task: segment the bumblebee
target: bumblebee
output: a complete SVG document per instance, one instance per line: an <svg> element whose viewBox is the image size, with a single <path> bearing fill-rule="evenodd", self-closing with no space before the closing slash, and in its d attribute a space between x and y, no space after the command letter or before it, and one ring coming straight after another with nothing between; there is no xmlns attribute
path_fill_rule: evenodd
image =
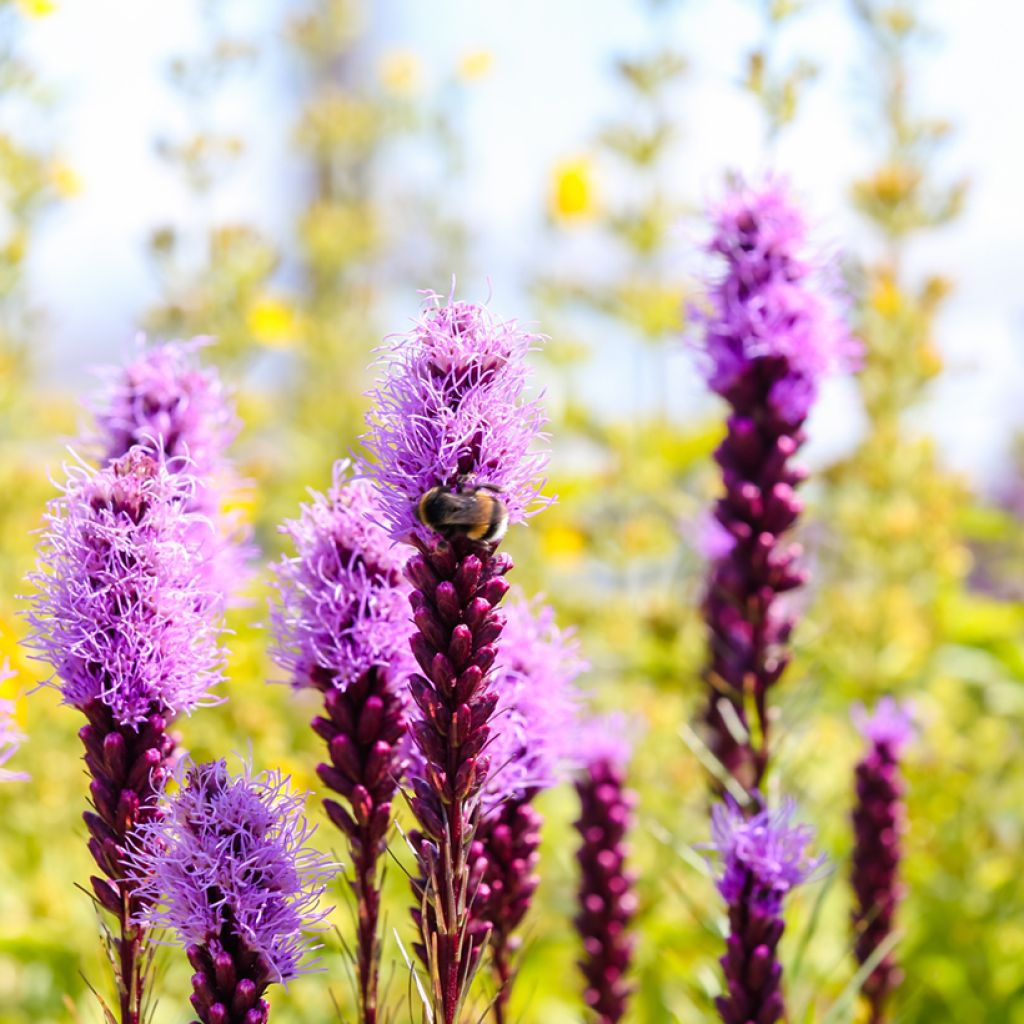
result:
<svg viewBox="0 0 1024 1024"><path fill-rule="evenodd" d="M416 516L419 522L449 540L458 535L462 535L473 541L496 543L504 537L508 524L508 510L497 494L498 489L489 485L481 485L467 491L454 491L442 486L436 486L424 493L417 503Z"/></svg>

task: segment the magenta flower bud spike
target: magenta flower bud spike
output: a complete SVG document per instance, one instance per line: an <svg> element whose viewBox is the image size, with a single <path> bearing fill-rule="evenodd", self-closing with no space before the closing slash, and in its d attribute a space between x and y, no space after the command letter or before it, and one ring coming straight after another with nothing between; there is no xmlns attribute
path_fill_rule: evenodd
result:
<svg viewBox="0 0 1024 1024"><path fill-rule="evenodd" d="M38 552L39 570L29 578L37 586L28 617L32 630L28 642L54 668L65 703L80 709L88 721L81 731L93 809L84 814L91 852L102 873L90 879L97 902L119 920L120 936L115 939L122 1024L139 1024L144 984L144 930L133 922L143 906L131 880L125 876L125 856L133 832L158 815L153 799L167 772L174 746L167 727L177 714L214 701L209 691L220 680L223 653L217 642L224 601L211 584L207 518L191 510L192 478L170 472L163 460L139 447L97 471L74 466L62 495L50 503Z"/></svg>
<svg viewBox="0 0 1024 1024"><path fill-rule="evenodd" d="M273 613L277 647L274 659L289 671L293 686L313 688L323 693L325 713L311 724L326 743L330 761L317 767L321 781L345 801L324 800L327 815L346 837L352 864L352 883L357 905L357 956L361 1024L376 1024L380 944L379 934L381 859L386 852L394 799L405 770L408 745L406 715L407 681L413 667L409 646L408 588L401 571L410 550L392 540L377 523L378 501L375 487L366 479L349 479L348 463L336 464L332 490L303 507L300 518L283 526L297 553L275 566L281 598Z"/></svg>
<svg viewBox="0 0 1024 1024"><path fill-rule="evenodd" d="M136 834L130 859L132 876L142 898L140 918L148 928L168 928L183 946L193 969L191 1003L200 1024L266 1024L270 1011L263 994L272 982L284 983L313 968L302 960L313 947L305 932L320 926L328 911L319 909L319 900L336 868L308 844L314 831L303 817L304 796L289 792L288 780L275 771L253 776L247 765L242 776L231 777L223 760L196 766L186 759L175 774L179 790L165 803L162 814L142 825Z"/></svg>
<svg viewBox="0 0 1024 1024"><path fill-rule="evenodd" d="M708 385L731 405L726 434L714 457L721 467L724 493L716 505L712 566L703 610L710 639L710 660L704 675L709 691L704 722L708 745L727 772L749 792L760 787L770 758L768 695L790 660L787 645L795 620L781 598L805 582L798 565L800 548L786 539L803 507L794 492L805 475L792 461L805 439L803 426L826 372L853 362L859 349L818 283L824 270L806 257L806 230L801 215L778 184L757 189L739 185L712 214L715 231L708 249L725 263L725 273L709 286L708 307L694 313L705 329L703 351Z"/></svg>
<svg viewBox="0 0 1024 1024"><path fill-rule="evenodd" d="M807 850L814 836L810 827L790 824L796 805L790 801L777 811L765 810L748 817L732 802L715 806L712 811L712 847L721 859L716 885L728 908L729 928L725 955L720 959L725 979L725 993L715 1001L723 1024L775 1024L786 1017L781 981L783 971L776 952L785 927L782 911L784 900L790 891L820 869L825 859L808 857Z"/></svg>
<svg viewBox="0 0 1024 1024"><path fill-rule="evenodd" d="M470 855L492 760L487 750L499 697L492 672L504 623L497 609L506 591L511 559L495 552L507 524L521 522L536 506L546 454L535 449L544 419L539 406L525 396L528 374L525 358L534 338L472 303L441 301L433 295L431 307L409 335L394 339L384 355L384 376L374 391L366 444L377 460L375 470L384 516L396 540L410 540L418 550L407 566L414 626L410 647L419 667L409 684L413 703L411 731L425 770L412 780L412 808L420 827L412 836L421 874L416 915L422 938L417 951L428 967L436 1024L456 1024L482 953L490 924L471 917L473 869Z"/></svg>
<svg viewBox="0 0 1024 1024"><path fill-rule="evenodd" d="M901 856L901 836L905 826L904 788L900 770L900 760L903 748L913 737L913 729L909 711L891 698L882 698L870 718L861 706L854 709L854 721L866 742L866 749L856 768L856 802L853 817L855 843L852 860L851 882L856 901L852 917L858 963L864 964L893 933L896 910L901 898L899 871ZM884 955L864 982L862 990L870 1009L870 1024L884 1024L886 1006L891 994L901 981L901 972L891 952Z"/></svg>
<svg viewBox="0 0 1024 1024"><path fill-rule="evenodd" d="M635 795L625 787L626 769L630 756L627 724L620 715L594 720L580 730L577 741L579 766L576 788L580 803L580 818L574 823L581 840L577 855L580 871L576 925L583 951L579 966L584 979L584 998L593 1024L615 1024L624 1018L632 990L628 980L634 944L630 926L636 911L633 876L625 867L627 855L625 840L632 823Z"/></svg>

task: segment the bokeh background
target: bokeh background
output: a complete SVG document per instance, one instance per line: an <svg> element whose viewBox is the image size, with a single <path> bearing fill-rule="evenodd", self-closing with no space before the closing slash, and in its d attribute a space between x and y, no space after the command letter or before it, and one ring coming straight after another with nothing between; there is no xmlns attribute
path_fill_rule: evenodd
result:
<svg viewBox="0 0 1024 1024"><path fill-rule="evenodd" d="M1018 47L1022 16L1011 4L965 5L949 0L525 0L521 3L371 0L0 0L0 645L20 674L5 685L29 737L14 763L33 779L0 788L0 1022L100 1021L89 985L108 986L90 901L73 886L88 877L77 717L48 690L24 696L43 674L19 649L22 578L32 564L33 534L94 382L87 368L126 356L139 329L161 336L216 335L209 354L235 389L246 427L235 450L250 485L239 497L268 560L281 550L275 527L357 442L374 345L410 322L424 287L490 301L497 311L535 322L550 339L535 363L552 419L554 508L508 538L523 589L547 594L593 666L584 683L596 706L625 708L644 724L633 773L640 800L633 847L641 900L633 1022L709 1021L718 984L721 912L696 845L707 839L705 777L686 730L701 697L700 521L716 487L710 456L720 434L722 408L706 398L686 339L686 304L699 298L701 209L730 172L786 174L811 213L819 242L842 259L867 356L859 378L829 387L812 422L804 539L812 574L795 662L780 689L784 735L774 785L797 796L835 870L795 899L784 949L793 1022L856 1022L846 883L854 738L849 703L894 693L914 698L921 734L909 757L910 823L899 953L907 973L894 1020L1024 1022L1024 889L1020 877L1024 814L1024 563L1019 269L1024 262L1016 104L1024 82ZM319 744L308 728L315 702L279 686L266 654L264 574L234 614L228 703L182 722L183 741L200 757L251 750L257 767L279 765L315 791ZM519 1020L555 1024L582 1020L574 973L572 793L547 793L543 877L514 1006ZM301 979L275 998L275 1019L328 1021L352 1006L343 947L351 919L341 883L322 974ZM153 1024L186 1021L187 968L168 953ZM419 1019L396 939L384 944L396 1022ZM409 946L405 882L391 871L390 924Z"/></svg>

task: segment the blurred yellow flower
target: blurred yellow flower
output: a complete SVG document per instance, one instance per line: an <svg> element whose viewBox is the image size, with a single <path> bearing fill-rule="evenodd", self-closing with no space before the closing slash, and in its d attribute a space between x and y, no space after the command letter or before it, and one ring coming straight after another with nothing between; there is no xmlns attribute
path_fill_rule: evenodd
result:
<svg viewBox="0 0 1024 1024"><path fill-rule="evenodd" d="M542 535L542 546L546 557L561 563L577 563L585 550L585 539L580 531L570 526L558 524L546 529Z"/></svg>
<svg viewBox="0 0 1024 1024"><path fill-rule="evenodd" d="M873 309L884 318L893 319L901 312L903 304L903 298L900 291L891 275L885 273L875 281L871 289L870 302Z"/></svg>
<svg viewBox="0 0 1024 1024"><path fill-rule="evenodd" d="M557 219L565 221L588 219L596 210L592 162L584 156L561 162L555 166L550 201L552 215Z"/></svg>
<svg viewBox="0 0 1024 1024"><path fill-rule="evenodd" d="M19 10L28 17L33 18L40 18L52 14L56 9L56 3L52 0L16 0Z"/></svg>
<svg viewBox="0 0 1024 1024"><path fill-rule="evenodd" d="M247 326L254 339L267 346L276 347L288 347L296 341L298 325L294 310L289 304L282 300L269 297L263 297L255 302L248 312Z"/></svg>
<svg viewBox="0 0 1024 1024"><path fill-rule="evenodd" d="M50 165L50 174L54 189L61 198L70 198L80 193L82 189L81 179L70 165L63 161L57 160Z"/></svg>
<svg viewBox="0 0 1024 1024"><path fill-rule="evenodd" d="M488 50L480 49L465 52L460 59L458 67L458 77L465 82L475 82L487 76L493 68L494 60L492 52Z"/></svg>
<svg viewBox="0 0 1024 1024"><path fill-rule="evenodd" d="M407 95L414 94L420 87L422 80L422 65L418 56L413 52L396 50L385 54L380 58L378 70L381 83L389 91L396 94Z"/></svg>

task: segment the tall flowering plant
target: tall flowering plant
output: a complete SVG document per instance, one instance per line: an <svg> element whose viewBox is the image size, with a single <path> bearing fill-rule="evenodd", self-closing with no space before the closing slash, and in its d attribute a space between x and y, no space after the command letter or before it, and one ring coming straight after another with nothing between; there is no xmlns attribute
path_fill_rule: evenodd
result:
<svg viewBox="0 0 1024 1024"><path fill-rule="evenodd" d="M481 868L471 913L475 920L488 922L490 961L497 992L492 1007L496 1024L506 1021L508 1003L516 975L516 955L521 945L520 929L540 880L536 874L543 818L532 803L539 793L568 777L578 708L573 683L584 667L574 636L558 628L551 608L518 594L506 604L506 624L499 643L499 652L494 679L500 696L490 745L491 771L483 789L483 809L470 860Z"/></svg>
<svg viewBox="0 0 1024 1024"><path fill-rule="evenodd" d="M73 466L62 494L50 503L39 551L39 570L30 577L37 587L28 616L32 629L28 643L54 668L65 703L80 709L88 721L79 734L84 745L92 808L83 815L90 837L88 846L101 872L90 880L97 902L115 917L119 934L112 939L122 1024L139 1024L142 1010L146 932L137 922L143 903L124 867L133 831L159 816L153 799L167 772L175 745L167 729L175 716L212 700L210 690L220 679L223 655L217 639L224 601L211 584L206 518L190 510L194 490L190 476L170 473L165 462L139 447L99 470Z"/></svg>
<svg viewBox="0 0 1024 1024"><path fill-rule="evenodd" d="M780 810L763 810L749 817L732 802L714 806L712 813L713 848L721 859L716 884L728 910L729 928L725 955L720 960L725 979L725 992L715 1001L723 1024L773 1024L785 1018L785 1004L781 985L782 967L776 951L785 927L782 910L786 895L822 867L823 858L811 858L807 852L814 835L808 826L791 824L796 805L788 801Z"/></svg>
<svg viewBox="0 0 1024 1024"><path fill-rule="evenodd" d="M576 928L582 943L582 956L579 964L584 980L584 1000L595 1024L615 1024L624 1018L632 990L628 977L635 940L629 928L637 908L633 876L626 866L626 838L632 823L635 795L626 788L626 772L631 753L627 724L621 715L590 720L577 734L577 790L581 813L575 824L580 840L577 856L580 871Z"/></svg>
<svg viewBox="0 0 1024 1024"><path fill-rule="evenodd" d="M311 968L301 962L312 946L304 932L319 925L328 912L317 907L335 867L308 844L314 830L303 816L304 797L288 790L288 779L273 771L254 776L247 765L242 776L232 777L224 760L197 765L186 759L174 773L179 789L163 803L162 813L141 824L134 836L128 865L139 899L139 921L151 928L169 929L183 945L193 970L191 1004L201 1024L267 1024L270 1006L263 997L270 983L284 983Z"/></svg>
<svg viewBox="0 0 1024 1024"><path fill-rule="evenodd" d="M858 349L821 284L824 268L809 255L803 216L777 182L758 188L738 185L711 214L715 231L707 249L724 263L724 274L710 283L707 307L696 314L704 329L703 356L709 387L731 405L725 437L714 454L722 472L723 492L714 509L715 543L703 612L710 639L710 659L704 674L709 694L703 716L708 745L728 773L749 792L759 789L771 755L768 696L789 663L787 645L795 617L782 598L805 582L798 563L801 548L786 538L802 510L795 490L806 474L792 460L805 441L804 424L826 373L855 359Z"/></svg>
<svg viewBox="0 0 1024 1024"><path fill-rule="evenodd" d="M913 736L913 728L908 710L891 698L883 698L869 717L862 706L854 709L854 720L866 742L866 748L855 769L856 801L853 813L854 847L852 859L851 882L855 897L852 919L857 959L863 966L893 934L896 912L901 896L899 873L901 857L901 835L905 826L904 788L900 767L903 749ZM870 1010L870 1024L884 1024L889 996L901 981L901 972L891 952L886 951L865 980L862 989Z"/></svg>
<svg viewBox="0 0 1024 1024"><path fill-rule="evenodd" d="M412 667L409 651L408 588L401 571L409 550L393 543L379 524L376 488L366 479L352 479L347 462L335 466L333 488L302 508L300 518L281 527L297 552L275 566L281 599L274 609L277 662L288 670L293 686L317 689L323 696L325 713L313 720L312 727L326 742L330 761L317 767L320 780L346 802L325 799L325 810L348 840L357 910L356 954L361 1018L364 1024L376 1022L379 959L380 861L386 851L393 804L405 768L407 748L406 683Z"/></svg>
<svg viewBox="0 0 1024 1024"><path fill-rule="evenodd" d="M413 739L422 756L423 771L412 779L412 808L420 827L412 836L422 872L419 952L429 966L435 1020L448 1024L457 1021L484 947L488 923L472 920L471 851L491 762L487 749L499 700L492 673L504 621L496 610L507 590L511 558L497 552L505 523L523 521L538 496L546 453L533 450L545 418L537 404L526 397L528 370L524 359L535 338L477 305L435 299L412 333L394 340L384 356L384 376L374 391L366 443L375 457L382 512L395 540L409 540L417 549L406 568L415 625L410 646L419 668L410 681Z"/></svg>

